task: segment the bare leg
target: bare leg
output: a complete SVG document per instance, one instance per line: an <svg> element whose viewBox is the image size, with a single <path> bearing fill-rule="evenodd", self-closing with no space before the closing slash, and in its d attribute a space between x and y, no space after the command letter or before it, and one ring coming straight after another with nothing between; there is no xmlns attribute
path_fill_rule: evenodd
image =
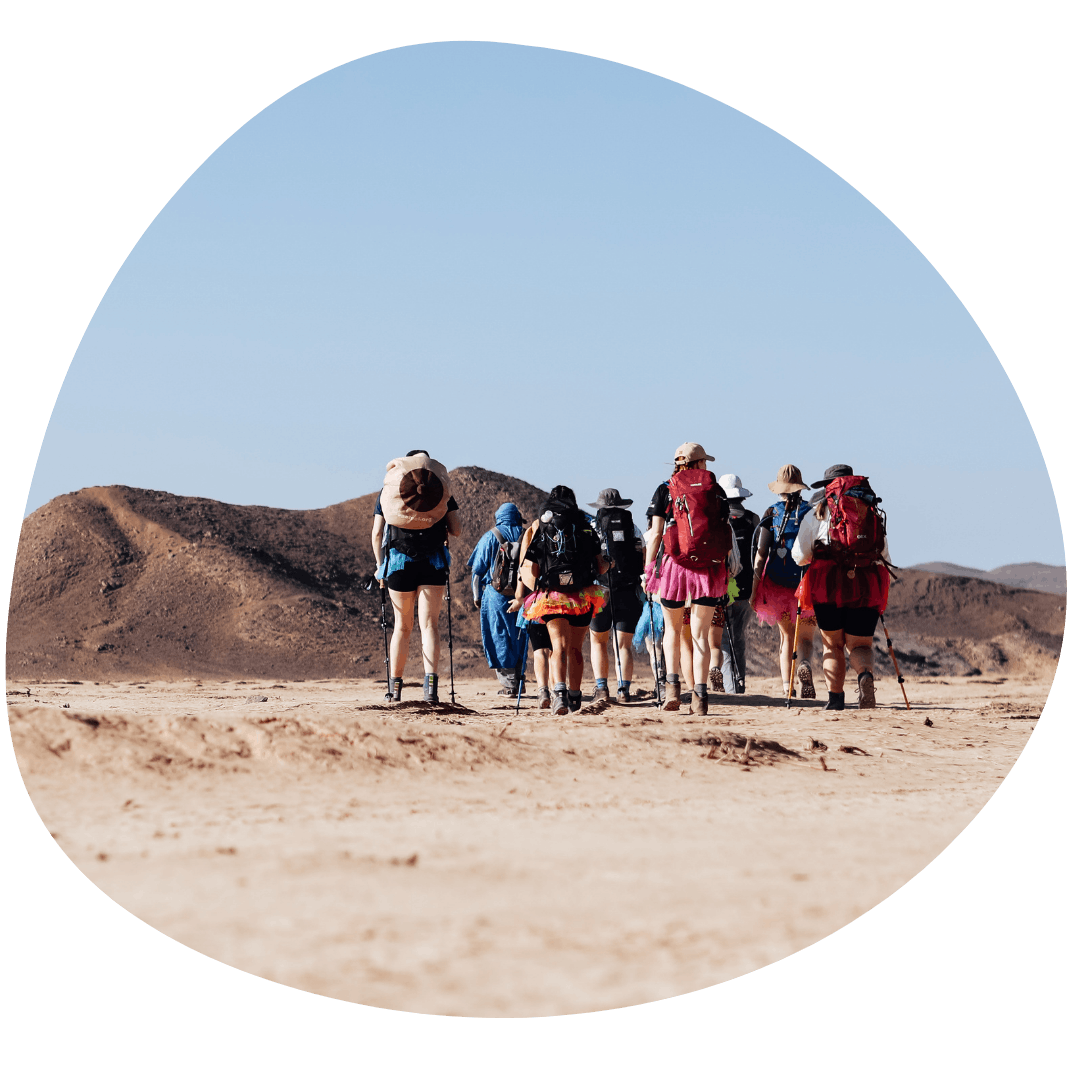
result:
<svg viewBox="0 0 1080 1080"><path fill-rule="evenodd" d="M609 666L608 645L611 631L603 632L591 631L590 656L594 678L607 680L609 673Z"/></svg>
<svg viewBox="0 0 1080 1080"><path fill-rule="evenodd" d="M843 692L846 671L845 644L845 635L844 630L828 631L821 631L824 648L823 669L828 690L833 693Z"/></svg>
<svg viewBox="0 0 1080 1080"><path fill-rule="evenodd" d="M715 608L704 604L695 604L691 607L692 663L693 687L702 684L707 685L711 654L710 647L710 636L711 624Z"/></svg>
<svg viewBox="0 0 1080 1080"><path fill-rule="evenodd" d="M570 629L568 621L564 618L552 618L546 625L552 642L551 673L554 684L567 684L567 672L568 652L570 641Z"/></svg>
<svg viewBox="0 0 1080 1080"><path fill-rule="evenodd" d="M796 647L799 663L810 663L813 656L813 640L816 629L816 624L806 621L800 621Z"/></svg>
<svg viewBox="0 0 1080 1080"><path fill-rule="evenodd" d="M420 586L417 607L419 624L421 633L424 670L426 674L437 674L440 654L440 642L438 624L441 607L445 592L445 586Z"/></svg>
<svg viewBox="0 0 1080 1080"><path fill-rule="evenodd" d="M849 635L845 638L851 665L857 675L865 671L873 672L872 637Z"/></svg>
<svg viewBox="0 0 1080 1080"><path fill-rule="evenodd" d="M409 646L413 625L417 596L416 592L400 592L388 589L394 612L394 627L390 643L390 673L393 678L402 678L408 656Z"/></svg>
<svg viewBox="0 0 1080 1080"><path fill-rule="evenodd" d="M547 649L538 649L533 652L534 671L538 687L546 687L550 688L549 677L549 664L551 656L551 650Z"/></svg>
<svg viewBox="0 0 1080 1080"><path fill-rule="evenodd" d="M681 629L680 668L683 684L692 688L694 681L693 659L694 653L692 630L690 624L682 624Z"/></svg>
<svg viewBox="0 0 1080 1080"><path fill-rule="evenodd" d="M567 689L574 692L580 691L583 674L584 662L582 648L585 636L588 631L588 627L574 627L568 625L567 662Z"/></svg>
<svg viewBox="0 0 1080 1080"><path fill-rule="evenodd" d="M668 608L662 606L664 624L663 651L668 674L673 676L680 671L680 663L682 651L682 608Z"/></svg>
<svg viewBox="0 0 1080 1080"><path fill-rule="evenodd" d="M617 637L622 681L626 683L632 682L634 669L633 638L633 632L616 630Z"/></svg>
<svg viewBox="0 0 1080 1080"><path fill-rule="evenodd" d="M709 668L721 668L723 660L722 653L722 646L724 631L723 626L716 627L710 626L709 631Z"/></svg>

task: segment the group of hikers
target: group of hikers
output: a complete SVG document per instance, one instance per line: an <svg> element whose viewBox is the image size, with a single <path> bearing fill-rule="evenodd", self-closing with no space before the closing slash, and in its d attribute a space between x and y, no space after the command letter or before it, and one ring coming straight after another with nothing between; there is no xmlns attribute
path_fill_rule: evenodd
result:
<svg viewBox="0 0 1080 1080"><path fill-rule="evenodd" d="M483 651L500 684L499 695L521 697L529 649L538 688L537 706L561 717L581 709L585 635L589 634L595 701L611 700L609 643L613 646L617 703L630 702L636 647L649 654L657 703L664 711L679 711L687 684L691 714L708 715L708 692L745 693L745 631L750 614L779 629L779 667L787 698L817 699L811 663L815 630L821 635L828 710L844 710L847 665L857 674L858 708L875 708L872 641L887 603L891 570L883 511L868 479L844 464L827 468L821 480L807 486L797 466L783 465L769 488L779 499L759 517L743 505L752 494L736 474L714 475L707 465L715 460L697 443L687 442L675 449L672 474L653 493L641 533L617 488L604 489L585 513L569 486L554 486L529 524L514 503L503 503L469 558L474 606L480 613ZM423 700L438 703L439 611L449 579L448 537L461 534L461 521L445 467L419 449L389 463L383 491L375 506L372 537L377 579L394 606L393 634L387 648L387 700L400 701L415 612L420 630L424 671Z"/></svg>

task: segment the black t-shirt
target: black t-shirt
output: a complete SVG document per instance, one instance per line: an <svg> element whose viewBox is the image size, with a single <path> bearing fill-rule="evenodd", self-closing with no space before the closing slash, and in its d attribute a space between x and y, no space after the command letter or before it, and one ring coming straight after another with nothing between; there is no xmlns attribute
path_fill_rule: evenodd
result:
<svg viewBox="0 0 1080 1080"><path fill-rule="evenodd" d="M651 519L657 516L669 521L670 494L668 481L664 481L655 491L646 510L646 517L649 528L651 525Z"/></svg>
<svg viewBox="0 0 1080 1080"><path fill-rule="evenodd" d="M445 517L426 529L406 529L388 524L384 533L390 547L395 547L414 558L438 550L448 539L447 521ZM459 509L456 501L452 495L448 500L446 513ZM376 502L373 516L382 516L381 497Z"/></svg>

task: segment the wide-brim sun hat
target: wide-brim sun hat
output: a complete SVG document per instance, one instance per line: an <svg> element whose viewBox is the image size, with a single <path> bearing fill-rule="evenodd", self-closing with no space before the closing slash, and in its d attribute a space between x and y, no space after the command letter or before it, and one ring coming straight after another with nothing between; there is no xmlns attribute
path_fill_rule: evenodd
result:
<svg viewBox="0 0 1080 1080"><path fill-rule="evenodd" d="M693 442L687 442L680 445L675 451L673 464L679 464L683 462L690 463L700 460L711 461L715 461L714 457L707 454L701 445Z"/></svg>
<svg viewBox="0 0 1080 1080"><path fill-rule="evenodd" d="M778 471L776 481L771 482L767 485L771 491L781 495L809 489L809 485L804 484L800 469L791 463L781 467Z"/></svg>
<svg viewBox="0 0 1080 1080"><path fill-rule="evenodd" d="M599 494L596 502L586 504L593 508L602 508L625 507L632 505L633 499L623 499L618 489L610 488L602 490Z"/></svg>
<svg viewBox="0 0 1080 1080"><path fill-rule="evenodd" d="M728 499L743 498L751 497L752 493L749 489L744 488L740 477L735 474L725 474L718 479L719 486L724 490L725 495Z"/></svg>
<svg viewBox="0 0 1080 1080"><path fill-rule="evenodd" d="M828 468L825 472L822 480L815 482L810 486L814 489L825 488L833 479L855 475L852 467L842 464L838 464Z"/></svg>

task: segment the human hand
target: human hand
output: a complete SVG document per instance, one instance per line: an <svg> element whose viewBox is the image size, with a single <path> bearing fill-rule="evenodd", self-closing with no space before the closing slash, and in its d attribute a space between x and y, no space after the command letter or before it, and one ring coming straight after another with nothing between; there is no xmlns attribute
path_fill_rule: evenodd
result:
<svg viewBox="0 0 1080 1080"><path fill-rule="evenodd" d="M517 598L514 598L509 605L507 609L508 613L516 613L521 609L523 601Z"/></svg>

